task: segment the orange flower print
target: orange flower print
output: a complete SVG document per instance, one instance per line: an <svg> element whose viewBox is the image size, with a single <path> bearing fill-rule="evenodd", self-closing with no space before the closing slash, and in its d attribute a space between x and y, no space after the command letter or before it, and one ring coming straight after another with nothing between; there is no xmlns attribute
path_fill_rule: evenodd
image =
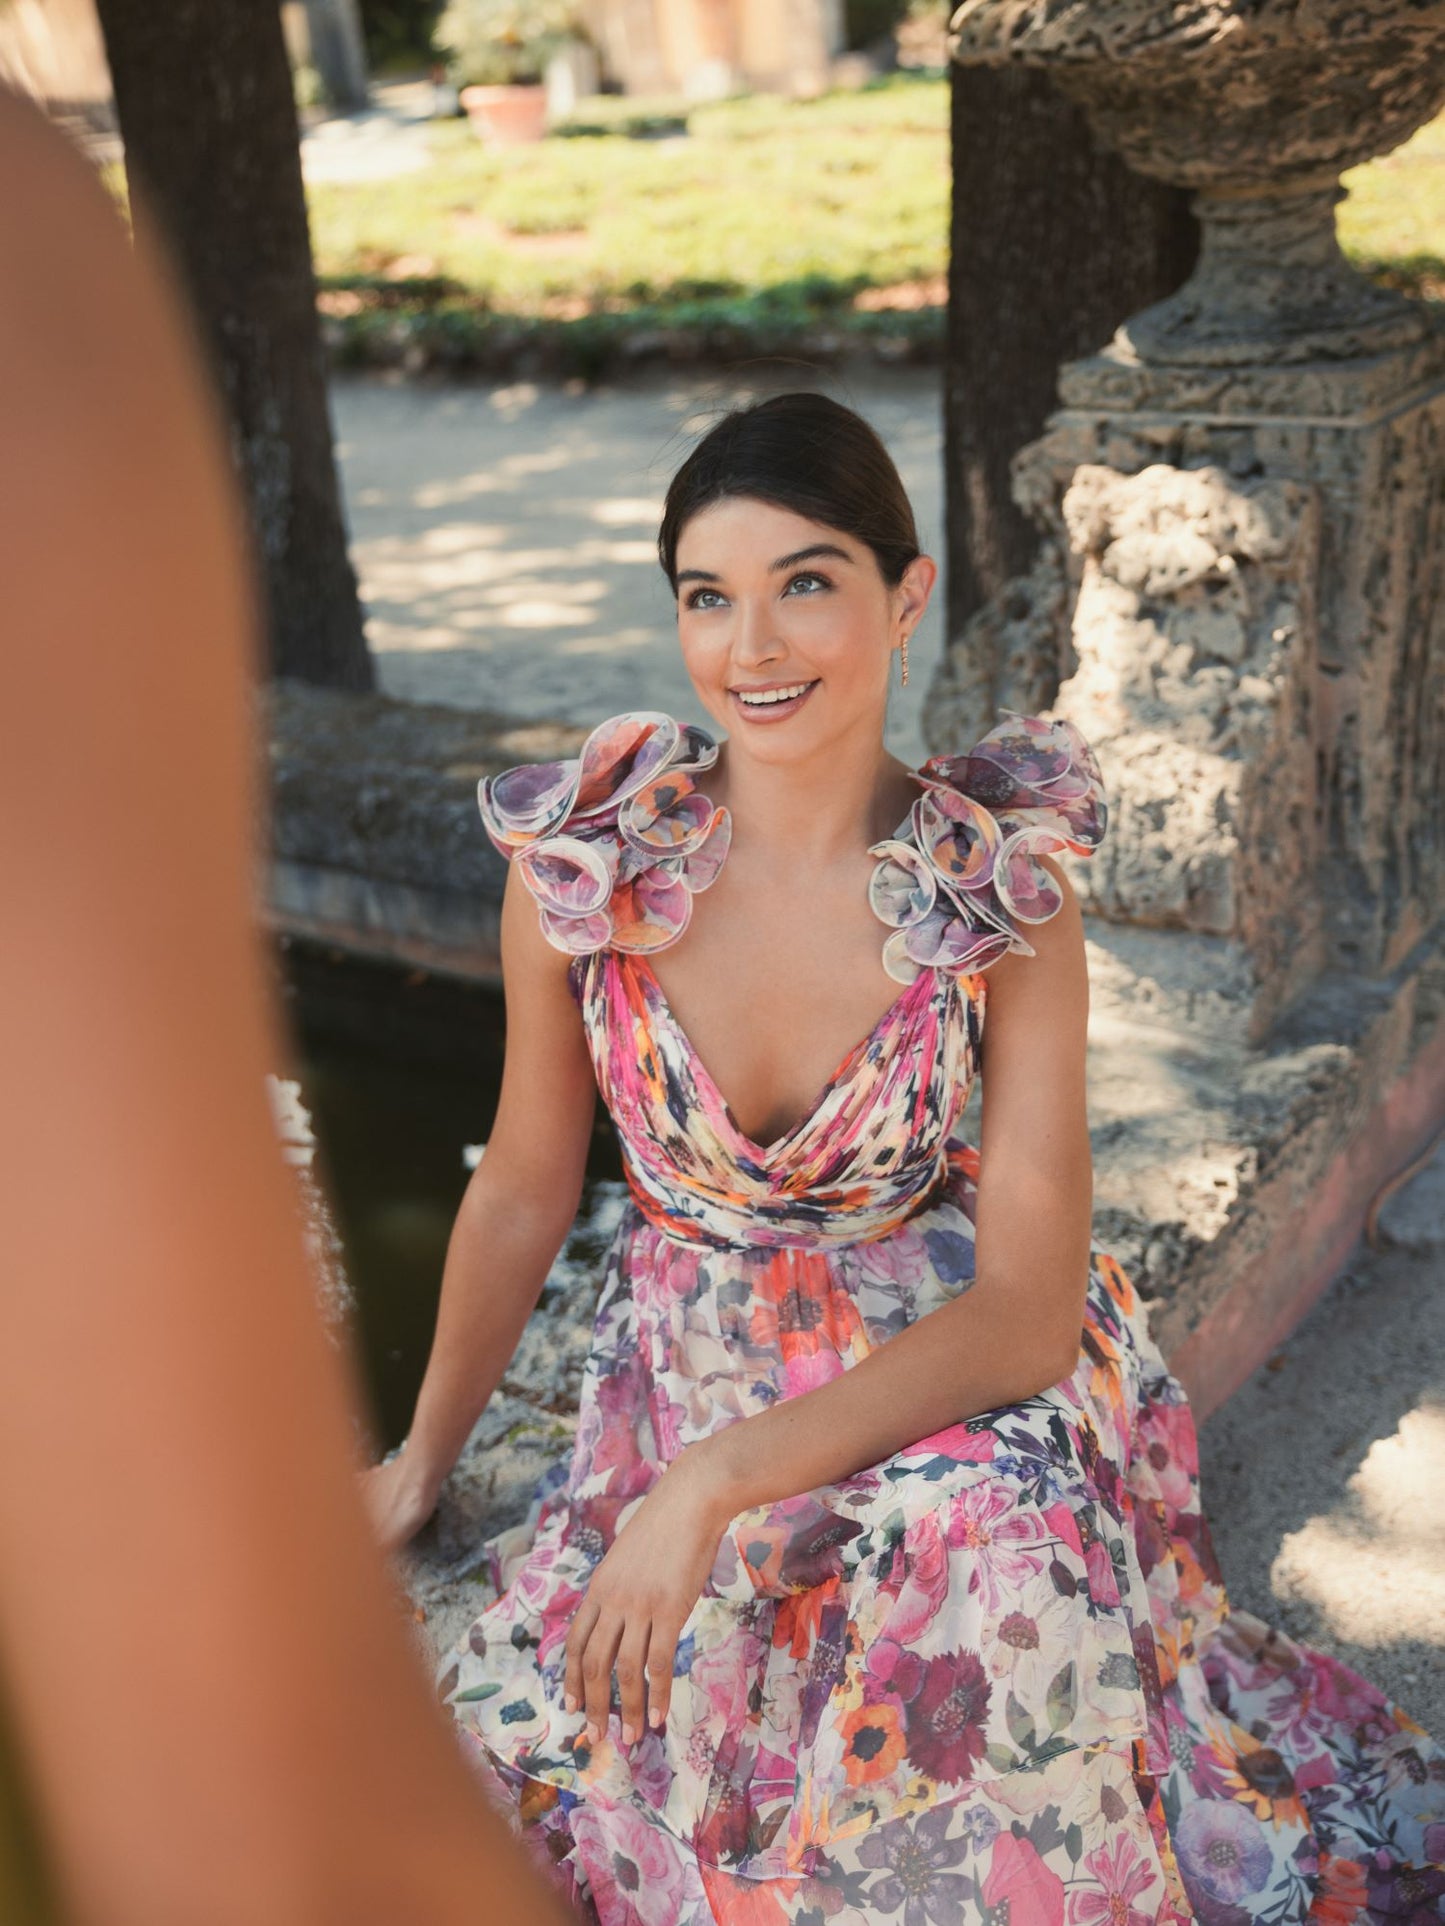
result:
<svg viewBox="0 0 1445 1926"><path fill-rule="evenodd" d="M797 1891L800 1881L793 1879L752 1880L734 1877L700 1859L698 1866L707 1900L715 1919L728 1921L730 1926L787 1926L788 1903Z"/></svg>
<svg viewBox="0 0 1445 1926"><path fill-rule="evenodd" d="M850 1787L867 1784L891 1775L906 1755L906 1741L897 1706L888 1700L863 1706L846 1715L842 1726L845 1770Z"/></svg>
<svg viewBox="0 0 1445 1926"><path fill-rule="evenodd" d="M1233 1761L1223 1774L1223 1788L1229 1796L1277 1828L1306 1826L1308 1822L1291 1771L1278 1750L1255 1739L1236 1726L1231 1734Z"/></svg>
<svg viewBox="0 0 1445 1926"><path fill-rule="evenodd" d="M1309 1926L1353 1926L1366 1904L1367 1892L1364 1868L1359 1862L1320 1851L1318 1881L1308 1916Z"/></svg>

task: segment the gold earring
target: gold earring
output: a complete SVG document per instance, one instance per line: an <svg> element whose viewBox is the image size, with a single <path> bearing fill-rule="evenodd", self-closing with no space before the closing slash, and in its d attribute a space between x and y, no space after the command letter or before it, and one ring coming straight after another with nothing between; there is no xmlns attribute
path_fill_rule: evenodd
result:
<svg viewBox="0 0 1445 1926"><path fill-rule="evenodd" d="M908 636L906 632L901 639L901 684L906 687L908 680Z"/></svg>

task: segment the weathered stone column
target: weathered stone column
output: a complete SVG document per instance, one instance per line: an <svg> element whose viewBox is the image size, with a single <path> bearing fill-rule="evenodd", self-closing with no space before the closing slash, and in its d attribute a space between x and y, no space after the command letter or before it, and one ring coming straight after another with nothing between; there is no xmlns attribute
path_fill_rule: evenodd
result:
<svg viewBox="0 0 1445 1926"><path fill-rule="evenodd" d="M1039 559L953 637L931 694L926 731L936 753L965 747L1006 707L1067 714L1097 746L1114 812L1109 839L1077 881L1088 908L1094 1005L1091 1060L1097 1222L1155 1304L1154 1330L1202 1411L1219 1401L1285 1334L1350 1251L1371 1198L1445 1119L1445 332L1438 312L1367 282L1344 261L1333 233L1339 171L1401 142L1445 101L1445 0L1202 0L967 0L952 17L958 61L1041 68L1134 170L1191 189L1202 251L1184 288L1127 320L1101 352L1064 364L1046 430L1014 460L1014 493L1043 535Z"/></svg>
<svg viewBox="0 0 1445 1926"><path fill-rule="evenodd" d="M1339 170L1401 141L1445 101L1445 6L1327 0L1304 11L1284 0L1178 7L1159 0L971 0L954 15L955 57L964 62L1037 65L1088 112L1097 136L1141 172L1191 188L1203 235L1198 268L1179 293L1129 319L1103 351L1061 369L1058 411L1015 464L1015 494L1046 532L1041 560L952 642L930 709L931 747L951 749L988 724L983 705L1056 706L1095 740L1116 805L1114 834L1082 884L1102 918L1225 939L1245 1031L1255 1040L1323 970L1388 971L1438 919L1445 897L1440 815L1445 766L1444 330L1425 306L1368 283L1344 261L1333 234ZM980 687L980 656L998 665Z"/></svg>

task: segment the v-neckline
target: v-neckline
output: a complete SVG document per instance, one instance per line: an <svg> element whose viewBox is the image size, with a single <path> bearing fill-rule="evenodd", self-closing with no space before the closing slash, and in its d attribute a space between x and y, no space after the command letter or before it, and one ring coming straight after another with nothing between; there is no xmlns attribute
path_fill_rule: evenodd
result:
<svg viewBox="0 0 1445 1926"><path fill-rule="evenodd" d="M663 1014L687 1054L695 1080L702 1082L717 1104L727 1124L739 1144L764 1164L806 1132L818 1119L831 1094L867 1048L916 993L921 979L935 978L929 989L930 996L936 985L936 971L925 967L902 989L866 1034L846 1050L801 1119L765 1146L742 1130L730 1105L677 1016L647 954L641 951L618 952L646 973Z"/></svg>

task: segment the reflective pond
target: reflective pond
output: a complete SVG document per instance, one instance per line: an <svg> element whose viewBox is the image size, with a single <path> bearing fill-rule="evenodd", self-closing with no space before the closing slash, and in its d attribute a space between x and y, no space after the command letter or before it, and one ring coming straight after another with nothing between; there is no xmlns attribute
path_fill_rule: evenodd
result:
<svg viewBox="0 0 1445 1926"><path fill-rule="evenodd" d="M371 962L283 936L274 942L279 988L290 1032L291 1056L277 1073L296 1080L317 1141L313 1171L329 1203L352 1296L359 1361L380 1447L389 1448L405 1435L428 1356L449 1236L470 1172L492 1126L500 1082L506 1024L501 992L404 966ZM597 1257L587 1227L608 1221L605 1203L620 1181L622 1168L610 1121L600 1103L575 1237L590 1247L563 1253L572 1269Z"/></svg>

